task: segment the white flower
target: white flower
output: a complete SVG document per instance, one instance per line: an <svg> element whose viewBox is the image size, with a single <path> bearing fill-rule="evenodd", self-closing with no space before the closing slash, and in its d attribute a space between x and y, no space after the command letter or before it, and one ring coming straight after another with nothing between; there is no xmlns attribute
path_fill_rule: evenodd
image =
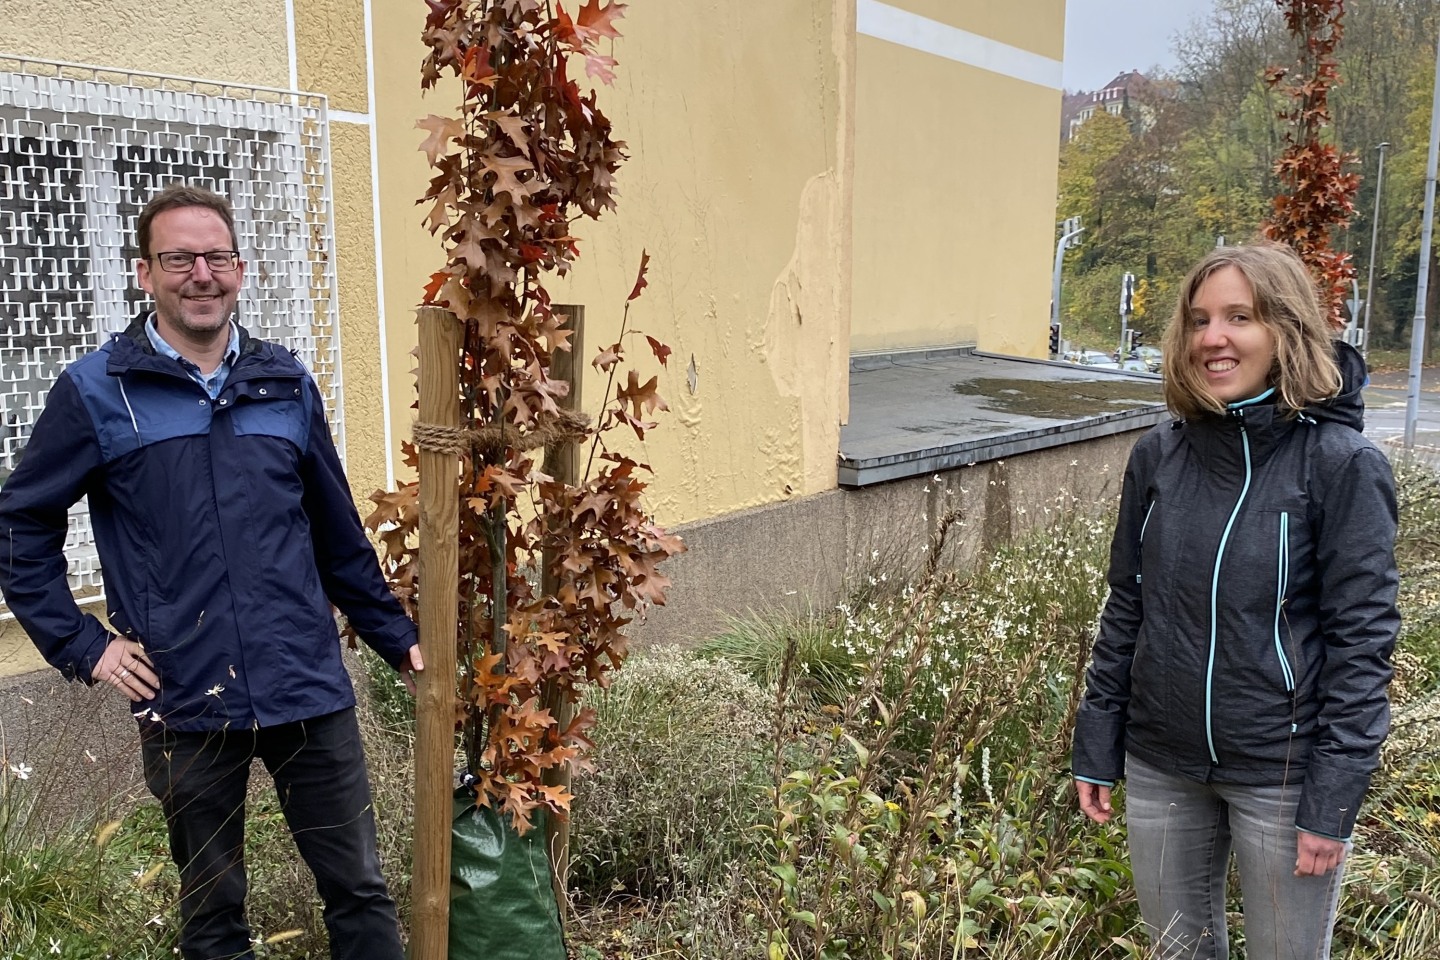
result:
<svg viewBox="0 0 1440 960"><path fill-rule="evenodd" d="M226 688L220 684L216 684L206 691L206 695L218 697Z"/></svg>
<svg viewBox="0 0 1440 960"><path fill-rule="evenodd" d="M11 764L9 767L10 772L19 780L28 780L34 768L24 763L17 764Z"/></svg>
<svg viewBox="0 0 1440 960"><path fill-rule="evenodd" d="M50 953L58 956L61 952L61 941L51 936L50 941Z"/></svg>

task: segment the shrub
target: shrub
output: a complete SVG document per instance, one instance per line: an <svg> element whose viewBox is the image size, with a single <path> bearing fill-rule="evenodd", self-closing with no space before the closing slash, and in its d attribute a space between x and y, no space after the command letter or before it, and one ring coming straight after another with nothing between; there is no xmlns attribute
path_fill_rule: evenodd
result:
<svg viewBox="0 0 1440 960"><path fill-rule="evenodd" d="M821 728L806 764L788 765L786 748L805 727L784 716L793 699L777 694L771 805L758 855L772 882L765 914L771 926L770 956L827 959L977 954L989 957L1090 957L1138 952L1129 937L1138 920L1118 828L1087 825L1075 805L1067 771L1070 730L1103 592L1103 568L1110 526L1066 500L1053 513L1053 524L990 554L967 576L940 573L935 559L946 548L942 536L933 542L924 580L894 597L879 596L840 606L846 652L867 666L844 705Z"/></svg>
<svg viewBox="0 0 1440 960"><path fill-rule="evenodd" d="M745 844L745 825L763 779L762 754L768 697L727 659L703 659L674 648L633 656L608 689L587 696L587 704L596 708L594 770L577 778L572 823L570 885L582 897L594 901L619 891L640 896L671 896L729 880L729 865L738 860Z"/></svg>

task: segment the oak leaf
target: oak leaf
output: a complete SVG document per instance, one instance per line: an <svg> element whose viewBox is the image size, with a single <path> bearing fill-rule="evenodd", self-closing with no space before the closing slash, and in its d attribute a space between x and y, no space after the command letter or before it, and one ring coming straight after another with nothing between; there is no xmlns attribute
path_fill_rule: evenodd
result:
<svg viewBox="0 0 1440 960"><path fill-rule="evenodd" d="M428 131L428 135L418 149L425 152L431 166L437 165L440 154L446 151L450 140L464 136L464 126L452 117L444 117L432 114L416 122L416 127Z"/></svg>
<svg viewBox="0 0 1440 960"><path fill-rule="evenodd" d="M576 31L587 40L593 41L603 37L614 39L622 36L614 26L614 21L623 17L628 5L614 0L602 7L601 0L590 0L579 10L576 21Z"/></svg>
<svg viewBox="0 0 1440 960"><path fill-rule="evenodd" d="M646 334L646 339L650 346L656 358L660 363L664 367L668 366L667 361L672 352L671 348L652 337Z"/></svg>
<svg viewBox="0 0 1440 960"><path fill-rule="evenodd" d="M647 276L649 259L648 252L642 248L642 257L635 284L631 292L627 298L627 302L633 301L641 295L642 290L648 286Z"/></svg>

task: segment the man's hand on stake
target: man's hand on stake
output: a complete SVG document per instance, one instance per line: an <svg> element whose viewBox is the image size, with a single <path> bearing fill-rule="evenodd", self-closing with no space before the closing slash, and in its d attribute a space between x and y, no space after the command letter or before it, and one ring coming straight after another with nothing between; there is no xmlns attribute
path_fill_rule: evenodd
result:
<svg viewBox="0 0 1440 960"><path fill-rule="evenodd" d="M160 682L153 665L139 642L116 636L110 641L103 655L92 671L92 679L98 683L102 682L112 684L132 702L151 699L158 693Z"/></svg>
<svg viewBox="0 0 1440 960"><path fill-rule="evenodd" d="M406 659L402 661L399 670L401 679L406 689L412 696L416 694L416 676L425 669L421 653L420 647L417 643L409 648Z"/></svg>

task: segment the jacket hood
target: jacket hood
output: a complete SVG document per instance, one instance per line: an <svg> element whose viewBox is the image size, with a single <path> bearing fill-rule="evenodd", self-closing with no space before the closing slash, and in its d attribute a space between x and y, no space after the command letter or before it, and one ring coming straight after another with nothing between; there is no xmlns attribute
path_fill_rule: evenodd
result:
<svg viewBox="0 0 1440 960"><path fill-rule="evenodd" d="M1306 406L1303 412L1317 420L1334 422L1351 427L1357 431L1364 432L1364 405L1362 391L1369 381L1368 369L1357 349L1337 339L1334 343L1335 358L1342 377L1342 385L1338 394L1328 400Z"/></svg>

